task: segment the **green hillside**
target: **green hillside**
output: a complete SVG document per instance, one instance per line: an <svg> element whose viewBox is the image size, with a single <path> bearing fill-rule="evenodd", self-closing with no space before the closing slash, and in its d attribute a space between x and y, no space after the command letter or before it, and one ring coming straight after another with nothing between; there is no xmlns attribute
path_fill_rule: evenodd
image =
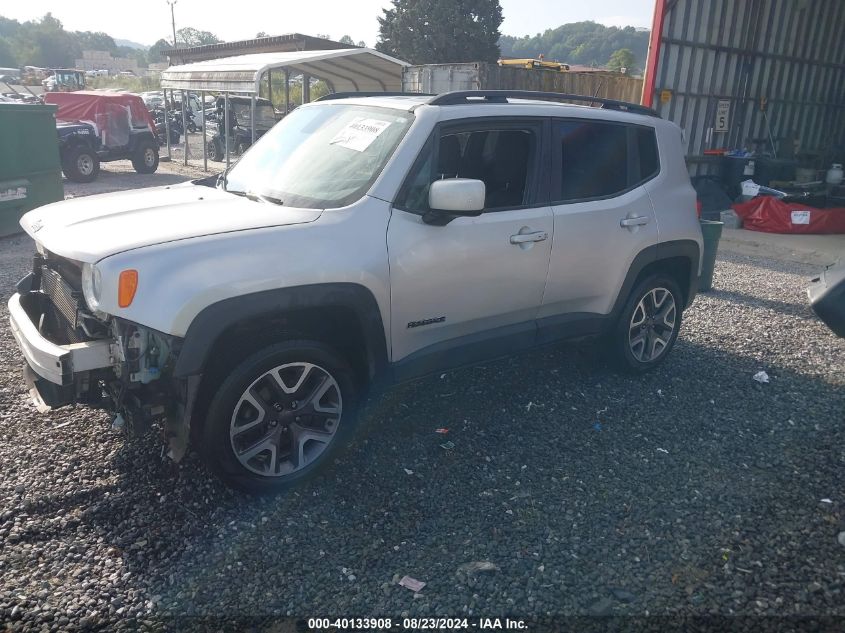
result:
<svg viewBox="0 0 845 633"><path fill-rule="evenodd" d="M499 41L502 56L524 58L536 57L541 54L545 55L545 59L592 66L605 66L615 51L627 48L633 52L635 60L635 69L644 68L648 47L649 31L638 30L633 27L607 27L597 23L588 21L566 24L533 36L518 37L503 35Z"/></svg>

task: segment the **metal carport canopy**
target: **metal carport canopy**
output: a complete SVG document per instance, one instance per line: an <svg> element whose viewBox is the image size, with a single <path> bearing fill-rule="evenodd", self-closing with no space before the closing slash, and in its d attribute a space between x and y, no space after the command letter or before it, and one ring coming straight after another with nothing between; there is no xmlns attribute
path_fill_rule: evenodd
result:
<svg viewBox="0 0 845 633"><path fill-rule="evenodd" d="M333 92L382 91L402 91L402 70L407 63L371 49L365 48L298 51L251 54L209 60L171 67L161 73L161 87L167 89L258 94L260 81L264 73L270 70L286 70L293 74L303 74L326 81Z"/></svg>

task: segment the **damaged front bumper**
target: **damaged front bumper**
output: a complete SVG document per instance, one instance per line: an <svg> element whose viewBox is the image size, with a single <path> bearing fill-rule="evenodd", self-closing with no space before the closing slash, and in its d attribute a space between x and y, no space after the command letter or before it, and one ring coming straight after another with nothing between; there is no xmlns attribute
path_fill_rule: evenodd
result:
<svg viewBox="0 0 845 633"><path fill-rule="evenodd" d="M41 300L39 293L13 294L8 303L12 333L26 361L25 376L37 405L55 407L73 402L76 396L77 377L84 372L111 367L115 364L116 342L110 339L98 340L62 345L55 344L42 335L30 315L36 313L39 306L34 304Z"/></svg>
<svg viewBox="0 0 845 633"><path fill-rule="evenodd" d="M169 448L168 455L176 461L182 458L187 447L191 410L199 379L198 375L175 380L171 372L180 340L133 323L111 317L99 324L101 329L100 337L64 343L49 331L45 317L56 312L58 299L38 290L19 289L8 301L11 330L24 358L24 377L35 405L41 412L73 404L82 404L112 411L131 430L142 431L154 423L161 423Z"/></svg>

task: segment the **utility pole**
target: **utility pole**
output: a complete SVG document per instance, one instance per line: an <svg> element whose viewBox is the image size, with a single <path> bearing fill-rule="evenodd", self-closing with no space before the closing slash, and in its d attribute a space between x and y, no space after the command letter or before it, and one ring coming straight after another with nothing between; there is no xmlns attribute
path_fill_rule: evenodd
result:
<svg viewBox="0 0 845 633"><path fill-rule="evenodd" d="M173 37L173 43L174 49L177 48L176 31L175 27L175 23L174 6L178 0L166 0L167 4L170 6L171 12L172 27Z"/></svg>

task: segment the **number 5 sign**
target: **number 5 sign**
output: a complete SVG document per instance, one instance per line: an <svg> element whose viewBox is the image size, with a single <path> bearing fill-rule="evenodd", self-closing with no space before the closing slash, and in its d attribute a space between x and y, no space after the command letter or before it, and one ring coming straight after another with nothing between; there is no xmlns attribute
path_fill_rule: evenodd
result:
<svg viewBox="0 0 845 633"><path fill-rule="evenodd" d="M730 100L719 100L718 103L716 113L716 117L714 129L715 132L727 132L729 127L729 121L730 107L731 103Z"/></svg>

